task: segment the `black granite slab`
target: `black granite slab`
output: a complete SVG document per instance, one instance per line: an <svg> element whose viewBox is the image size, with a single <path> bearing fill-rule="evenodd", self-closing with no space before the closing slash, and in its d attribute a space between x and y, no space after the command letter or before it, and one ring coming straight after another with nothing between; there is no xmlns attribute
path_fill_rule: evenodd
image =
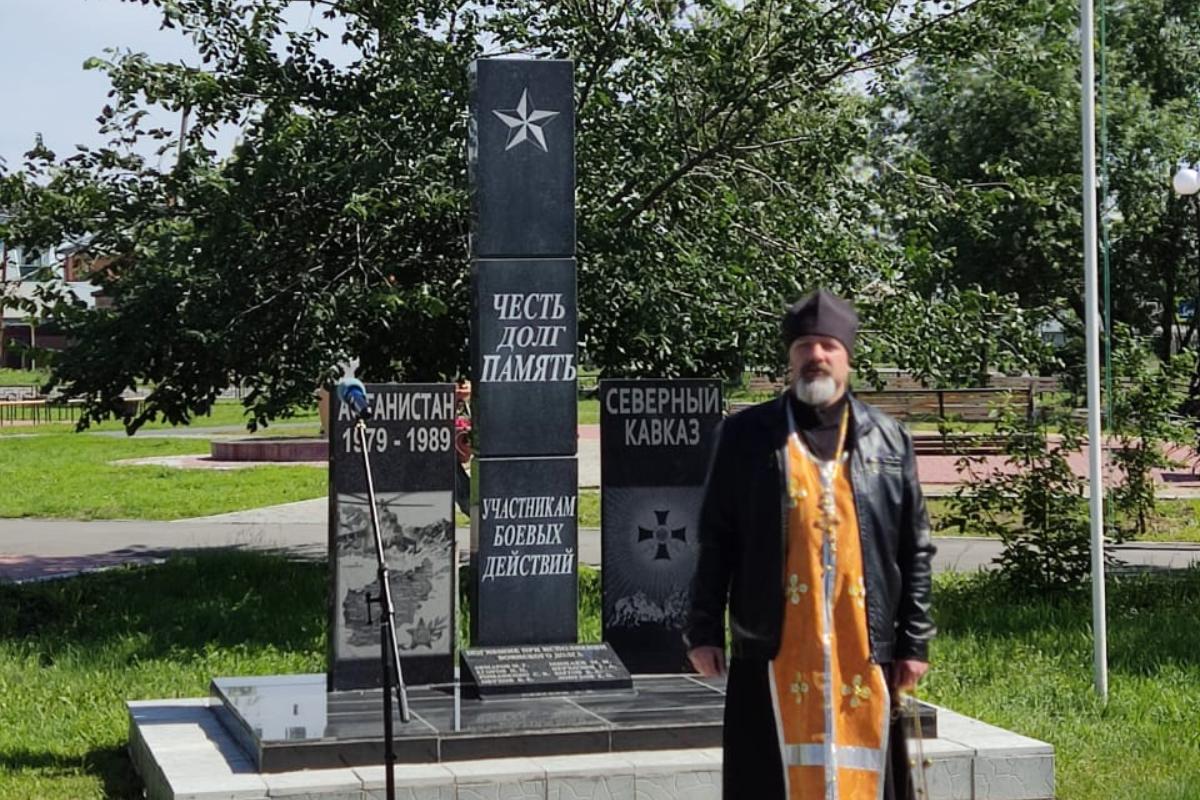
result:
<svg viewBox="0 0 1200 800"><path fill-rule="evenodd" d="M572 62L559 60L484 59L473 62L470 69L471 107L468 137L468 166L472 196L472 255L476 257L571 257L575 252L574 82Z"/></svg>
<svg viewBox="0 0 1200 800"><path fill-rule="evenodd" d="M716 428L722 417L722 396L720 380L606 380L600 382L602 493L602 555L603 635L634 673L690 672L682 637L691 580L696 569L698 522L703 486Z"/></svg>
<svg viewBox="0 0 1200 800"><path fill-rule="evenodd" d="M721 680L675 675L633 677L633 693L474 700L455 695L452 685L420 686L410 690L411 722L403 724L394 710L396 750L401 763L428 763L474 759L720 746L725 691ZM379 689L326 692L324 674L213 679L211 692L220 702L215 712L252 758L260 772L269 773L297 770L380 764L383 760L381 695ZM925 706L924 738L936 737L935 709Z"/></svg>
<svg viewBox="0 0 1200 800"><path fill-rule="evenodd" d="M550 455L571 455L577 452L577 306L575 264L573 259L479 260L472 263L472 397L475 421L474 440L476 454L484 457Z"/></svg>
<svg viewBox="0 0 1200 800"><path fill-rule="evenodd" d="M577 539L577 463L575 458L488 459L476 457L472 463L470 620L472 644L480 647L537 644L574 643L577 639L578 556Z"/></svg>
<svg viewBox="0 0 1200 800"><path fill-rule="evenodd" d="M589 643L486 648L467 648L461 655L464 679L472 685L475 694L486 698L506 695L569 694L591 691L632 690L632 680L629 672L608 643Z"/></svg>
<svg viewBox="0 0 1200 800"><path fill-rule="evenodd" d="M367 421L367 443L396 616L398 646L406 680L415 684L448 681L453 678L454 652L453 497L456 463L454 447L454 384L373 384L366 386L371 409ZM379 606L368 608L367 597L378 595L377 565L362 454L351 416L335 395L331 405L329 553L332 578L330 582L328 675L330 689L378 687L381 683Z"/></svg>
<svg viewBox="0 0 1200 800"><path fill-rule="evenodd" d="M421 687L410 692L411 722L401 723L394 711L396 750L401 763L428 763L483 758L556 755L654 748L654 741L671 748L686 740L699 748L720 745L724 691L684 676L634 678L636 696L618 693L610 697L617 706L635 696L647 710L660 709L659 713L617 724L605 718L605 694L588 694L586 702L567 696L530 697L478 700L454 696L451 686ZM222 702L216 712L263 773L383 763L381 700L379 689L326 692L324 674L214 679L211 693ZM658 702L663 694L672 699Z"/></svg>

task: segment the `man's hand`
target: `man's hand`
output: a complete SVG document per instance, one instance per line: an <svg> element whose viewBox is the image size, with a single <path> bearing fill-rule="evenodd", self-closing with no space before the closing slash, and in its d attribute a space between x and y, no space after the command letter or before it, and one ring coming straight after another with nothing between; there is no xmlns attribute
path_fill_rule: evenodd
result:
<svg viewBox="0 0 1200 800"><path fill-rule="evenodd" d="M723 648L712 646L699 646L688 651L688 658L695 669L704 677L714 677L724 675L726 671L726 656Z"/></svg>
<svg viewBox="0 0 1200 800"><path fill-rule="evenodd" d="M908 659L900 659L893 662L892 677L892 692L911 692L917 685L928 670L929 664L923 661Z"/></svg>

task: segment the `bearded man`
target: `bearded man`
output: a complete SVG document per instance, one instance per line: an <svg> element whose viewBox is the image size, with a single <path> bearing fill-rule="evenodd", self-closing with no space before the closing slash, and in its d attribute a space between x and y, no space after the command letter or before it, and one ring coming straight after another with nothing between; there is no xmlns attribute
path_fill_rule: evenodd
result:
<svg viewBox="0 0 1200 800"><path fill-rule="evenodd" d="M935 631L930 612L932 542L910 436L896 420L856 399L847 389L858 324L852 305L821 289L790 307L781 323L793 383L786 395L731 416L722 425L706 485L700 523L700 552L686 637L691 664L705 677L726 674L725 613L728 604L732 643L726 687L723 797L753 800L902 800L911 794L907 752L892 715L895 698L914 687L928 669L928 645Z"/></svg>

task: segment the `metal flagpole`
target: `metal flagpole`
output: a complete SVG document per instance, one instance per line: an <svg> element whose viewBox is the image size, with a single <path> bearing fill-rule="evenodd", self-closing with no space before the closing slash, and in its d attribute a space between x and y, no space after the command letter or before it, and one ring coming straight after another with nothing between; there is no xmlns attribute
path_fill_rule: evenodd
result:
<svg viewBox="0 0 1200 800"><path fill-rule="evenodd" d="M1103 525L1102 442L1100 419L1099 333L1098 314L1096 157L1095 150L1094 43L1093 0L1080 0L1081 79L1082 94L1083 207L1086 346L1091 546L1095 690L1105 702L1108 692Z"/></svg>

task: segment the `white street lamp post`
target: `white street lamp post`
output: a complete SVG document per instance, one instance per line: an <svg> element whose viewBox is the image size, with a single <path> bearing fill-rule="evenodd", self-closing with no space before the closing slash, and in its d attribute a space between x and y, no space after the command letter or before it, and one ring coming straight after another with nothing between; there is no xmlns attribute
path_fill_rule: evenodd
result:
<svg viewBox="0 0 1200 800"><path fill-rule="evenodd" d="M1094 14L1093 0L1080 0L1082 158L1085 308L1085 347L1087 359L1088 455L1093 612L1094 684L1098 695L1106 702L1108 697L1107 634L1103 529L1103 480L1102 475L1103 441L1101 437L1100 414L1099 315L1097 268L1097 214L1095 141Z"/></svg>
<svg viewBox="0 0 1200 800"><path fill-rule="evenodd" d="M1193 166L1182 166L1175 174L1172 179L1172 186L1176 194L1182 198L1191 197L1196 206L1197 238L1200 247L1200 197L1196 197L1200 189L1200 173ZM1194 325L1196 319L1195 315L1200 312L1200 285L1198 285L1197 294L1192 303L1192 324Z"/></svg>
<svg viewBox="0 0 1200 800"><path fill-rule="evenodd" d="M1195 195L1200 189L1200 172L1191 167L1182 167L1175 174L1172 180L1172 184L1175 192L1180 196L1188 196Z"/></svg>

